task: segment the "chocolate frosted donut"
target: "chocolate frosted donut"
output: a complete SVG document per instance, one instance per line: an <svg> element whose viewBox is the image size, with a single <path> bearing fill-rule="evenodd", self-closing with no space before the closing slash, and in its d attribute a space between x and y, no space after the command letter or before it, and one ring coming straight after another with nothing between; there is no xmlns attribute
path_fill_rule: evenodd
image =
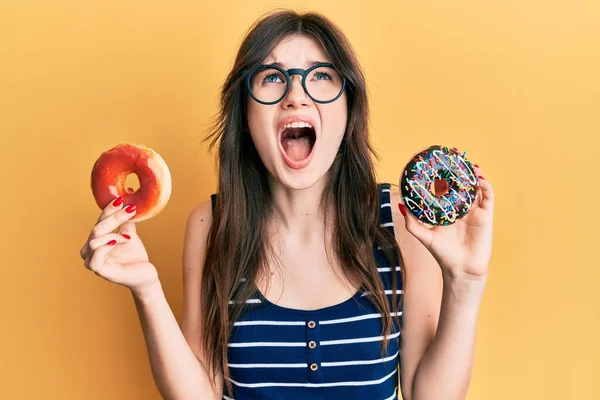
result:
<svg viewBox="0 0 600 400"><path fill-rule="evenodd" d="M466 152L461 154L454 149L437 145L434 145L416 154L405 168L400 180L400 186L403 201L410 213L423 222L433 225L449 225L456 222L467 214L471 208L476 198L476 189L478 180L474 173L473 166L466 158Z"/></svg>

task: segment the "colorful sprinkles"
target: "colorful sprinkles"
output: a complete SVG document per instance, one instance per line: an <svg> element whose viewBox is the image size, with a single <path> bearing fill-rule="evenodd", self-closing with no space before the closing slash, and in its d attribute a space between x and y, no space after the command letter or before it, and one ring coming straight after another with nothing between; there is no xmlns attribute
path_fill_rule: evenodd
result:
<svg viewBox="0 0 600 400"><path fill-rule="evenodd" d="M466 152L460 153L456 148L434 145L417 153L405 168L401 176L400 187L404 203L410 212L421 221L433 225L449 225L455 223L467 214L475 201L478 180L474 173L473 166L466 157ZM445 193L435 193L434 186L435 182L444 179L447 183Z"/></svg>

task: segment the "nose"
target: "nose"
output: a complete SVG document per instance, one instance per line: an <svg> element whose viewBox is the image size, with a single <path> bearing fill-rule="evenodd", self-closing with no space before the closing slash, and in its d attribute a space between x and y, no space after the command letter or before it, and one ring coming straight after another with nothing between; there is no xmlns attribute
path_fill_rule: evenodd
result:
<svg viewBox="0 0 600 400"><path fill-rule="evenodd" d="M288 93L281 103L282 107L287 108L294 108L307 106L312 103L311 99L308 97L302 85L302 77L299 75L293 75L290 79L290 88Z"/></svg>

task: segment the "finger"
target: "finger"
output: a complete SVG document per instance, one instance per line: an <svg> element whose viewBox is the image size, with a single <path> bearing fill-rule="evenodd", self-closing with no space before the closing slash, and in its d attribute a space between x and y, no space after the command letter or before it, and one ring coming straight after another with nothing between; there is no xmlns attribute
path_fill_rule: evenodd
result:
<svg viewBox="0 0 600 400"><path fill-rule="evenodd" d="M121 234L127 234L131 236L136 235L137 233L136 227L136 223L132 221L127 221L121 225L118 232Z"/></svg>
<svg viewBox="0 0 600 400"><path fill-rule="evenodd" d="M116 244L117 243L110 242L101 246L94 251L91 256L89 260L88 267L91 271L97 272L104 266L107 258L112 250L116 247ZM114 243L110 245L109 243Z"/></svg>
<svg viewBox="0 0 600 400"><path fill-rule="evenodd" d="M107 243L112 240L116 240L118 244L119 243L126 243L130 238L125 237L118 233L111 233L92 239L88 240L86 244L81 250L80 255L83 260L85 260L90 257L97 248Z"/></svg>
<svg viewBox="0 0 600 400"><path fill-rule="evenodd" d="M494 205L494 192L491 183L484 179L483 177L479 177L479 183L478 185L481 193L479 206L484 209L489 210L493 209Z"/></svg>
<svg viewBox="0 0 600 400"><path fill-rule="evenodd" d="M102 245L97 247L94 251L89 251L85 256L84 261L84 265L87 269L91 269L90 263L95 254L98 249L104 246L113 247L120 241L117 239L108 239L110 240L105 241Z"/></svg>
<svg viewBox="0 0 600 400"><path fill-rule="evenodd" d="M124 207L123 200L124 199L120 196L113 198L103 209L100 214L96 222L96 225L101 221L105 219L109 216L120 210ZM93 230L88 237L85 243L80 250L80 254L81 258L85 260L86 256L90 250L89 245L89 241L95 237L97 237L100 235L94 235Z"/></svg>
<svg viewBox="0 0 600 400"><path fill-rule="evenodd" d="M89 270L89 265L90 261L93 256L95 251L102 246L106 245L109 246L113 246L117 244L122 244L126 243L131 239L117 233L111 233L95 239L89 242L89 249L85 255L83 256L84 260L84 264Z"/></svg>
<svg viewBox="0 0 600 400"><path fill-rule="evenodd" d="M92 231L92 238L96 238L109 233L120 227L124 223L130 220L136 213L135 205L131 205L114 213L108 216L104 219L95 225Z"/></svg>
<svg viewBox="0 0 600 400"><path fill-rule="evenodd" d="M419 221L415 216L411 214L403 203L399 203L398 206L401 212L404 217L406 229L414 236L424 245L429 248L433 238L433 234L432 230Z"/></svg>
<svg viewBox="0 0 600 400"><path fill-rule="evenodd" d="M109 216L120 210L124 208L124 202L123 197L119 196L114 198L113 198L111 202L110 201L108 205L106 205L100 214L96 222L97 223L103 220Z"/></svg>
<svg viewBox="0 0 600 400"><path fill-rule="evenodd" d="M477 207L481 207L482 195L479 183L478 182L475 188L475 199L474 203ZM483 177L483 172L481 168L477 164L473 164L473 172L474 174L478 179L479 182Z"/></svg>
<svg viewBox="0 0 600 400"><path fill-rule="evenodd" d="M89 249L89 253L94 251L101 246L106 244L113 240L115 240L117 244L122 244L126 243L130 240L130 236L128 237L123 236L123 234L119 233L110 233L91 240L88 245Z"/></svg>

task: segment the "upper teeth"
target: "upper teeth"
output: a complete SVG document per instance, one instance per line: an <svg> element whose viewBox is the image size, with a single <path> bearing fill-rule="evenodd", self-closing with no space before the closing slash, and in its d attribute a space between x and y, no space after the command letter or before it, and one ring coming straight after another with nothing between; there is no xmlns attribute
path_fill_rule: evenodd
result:
<svg viewBox="0 0 600 400"><path fill-rule="evenodd" d="M305 128L303 127L312 128L310 129L314 128L307 122L300 121L298 122L293 122L289 123L284 126L284 129L289 128Z"/></svg>

